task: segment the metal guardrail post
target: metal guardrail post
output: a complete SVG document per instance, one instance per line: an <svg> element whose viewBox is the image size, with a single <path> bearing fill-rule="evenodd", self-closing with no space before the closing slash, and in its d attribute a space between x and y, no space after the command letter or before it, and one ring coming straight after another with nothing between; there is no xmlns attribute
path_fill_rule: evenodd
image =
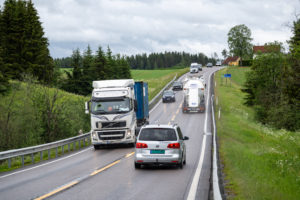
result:
<svg viewBox="0 0 300 200"><path fill-rule="evenodd" d="M76 148L76 141L74 141L73 145L73 149L75 152Z"/></svg>
<svg viewBox="0 0 300 200"><path fill-rule="evenodd" d="M44 160L43 159L43 151L41 151L40 154L40 161Z"/></svg>
<svg viewBox="0 0 300 200"><path fill-rule="evenodd" d="M62 156L64 153L64 145L61 146L62 152Z"/></svg>
<svg viewBox="0 0 300 200"><path fill-rule="evenodd" d="M34 162L34 153L32 153L31 155L32 165Z"/></svg>
<svg viewBox="0 0 300 200"><path fill-rule="evenodd" d="M9 157L8 162L8 168L11 168L11 159Z"/></svg>
<svg viewBox="0 0 300 200"><path fill-rule="evenodd" d="M55 150L55 158L59 157L58 156L58 147L56 147Z"/></svg>
<svg viewBox="0 0 300 200"><path fill-rule="evenodd" d="M22 167L24 167L24 155L21 156Z"/></svg>
<svg viewBox="0 0 300 200"><path fill-rule="evenodd" d="M48 149L48 159L49 161L51 156L50 153L50 149Z"/></svg>

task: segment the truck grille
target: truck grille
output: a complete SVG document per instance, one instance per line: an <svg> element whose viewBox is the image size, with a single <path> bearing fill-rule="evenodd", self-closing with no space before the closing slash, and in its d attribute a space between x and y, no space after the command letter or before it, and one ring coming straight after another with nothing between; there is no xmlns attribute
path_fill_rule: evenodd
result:
<svg viewBox="0 0 300 200"><path fill-rule="evenodd" d="M109 132L97 132L99 137L99 139L104 140L110 140L123 139L125 135L125 131L111 131Z"/></svg>
<svg viewBox="0 0 300 200"><path fill-rule="evenodd" d="M102 128L119 128L126 127L126 121L121 121L117 122L102 122ZM96 124L97 129L99 126L99 124L100 122Z"/></svg>

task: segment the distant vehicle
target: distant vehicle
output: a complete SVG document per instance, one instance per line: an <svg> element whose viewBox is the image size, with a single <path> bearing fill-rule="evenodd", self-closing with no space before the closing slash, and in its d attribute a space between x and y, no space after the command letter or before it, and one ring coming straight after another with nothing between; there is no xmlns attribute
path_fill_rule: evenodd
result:
<svg viewBox="0 0 300 200"><path fill-rule="evenodd" d="M187 80L185 84L184 85L184 99L183 103L182 108L183 113L190 112L204 112L205 110L205 100L204 93L205 87L204 80L201 76L200 78L195 78Z"/></svg>
<svg viewBox="0 0 300 200"><path fill-rule="evenodd" d="M183 135L178 125L159 125L147 125L142 127L139 133L136 144L135 151L135 155L134 162L135 168L141 168L141 165L173 165L177 166L181 168L186 164L186 146L184 141L189 139L188 137Z"/></svg>
<svg viewBox="0 0 300 200"><path fill-rule="evenodd" d="M182 90L183 88L183 84L181 82L177 81L175 81L172 86L172 89L175 90Z"/></svg>
<svg viewBox="0 0 300 200"><path fill-rule="evenodd" d="M192 66L190 69L190 73L198 73L199 71L198 67L196 66Z"/></svg>
<svg viewBox="0 0 300 200"><path fill-rule="evenodd" d="M190 73L199 73L197 72L202 71L202 64L195 63L191 63L190 69ZM198 70L193 69L195 68L198 68Z"/></svg>
<svg viewBox="0 0 300 200"><path fill-rule="evenodd" d="M202 71L202 64L198 64L197 66L199 71Z"/></svg>
<svg viewBox="0 0 300 200"><path fill-rule="evenodd" d="M216 64L216 66L221 66L222 64L222 62L221 61L217 61Z"/></svg>
<svg viewBox="0 0 300 200"><path fill-rule="evenodd" d="M207 63L207 65L205 66L209 67L213 67L213 64L211 63Z"/></svg>
<svg viewBox="0 0 300 200"><path fill-rule="evenodd" d="M136 140L136 135L142 125L147 124L149 119L148 98L148 84L144 82L136 82L132 79L123 79L119 80L113 80L93 81L93 88L91 100L85 103L85 111L88 115L91 111L91 142L95 149L99 149L102 145L117 144L130 144L134 145Z"/></svg>
<svg viewBox="0 0 300 200"><path fill-rule="evenodd" d="M165 90L163 93L162 101L163 103L168 102L175 102L175 95L174 91L170 90Z"/></svg>

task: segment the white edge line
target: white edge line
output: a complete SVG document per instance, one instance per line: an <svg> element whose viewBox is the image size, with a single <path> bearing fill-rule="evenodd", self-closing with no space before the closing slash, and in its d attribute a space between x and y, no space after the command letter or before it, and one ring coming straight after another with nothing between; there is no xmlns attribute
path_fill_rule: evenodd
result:
<svg viewBox="0 0 300 200"><path fill-rule="evenodd" d="M28 171L34 169L44 166L54 163L59 161L64 160L68 158L72 157L79 154L91 149L93 148L91 147L88 148L81 151L65 157L43 164L37 166L22 170L15 172L2 176L0 176L0 179L13 175Z"/></svg>
<svg viewBox="0 0 300 200"><path fill-rule="evenodd" d="M196 194L199 181L202 169L204 157L204 155L206 144L206 135L204 134L203 138L201 151L199 160L197 168L193 178L192 184L191 184L187 199L188 200L193 200L196 198ZM206 113L204 125L204 133L208 132L207 131L207 119L208 114L207 110L208 106L210 91L210 81L211 75L210 73L208 80L209 82L208 87L208 91L207 96L208 94L206 105Z"/></svg>
<svg viewBox="0 0 300 200"><path fill-rule="evenodd" d="M222 197L220 192L219 181L218 173L217 158L217 153L216 138L216 126L214 113L213 100L213 95L212 98L212 108L213 126L214 130L213 135L213 192L214 200L222 200Z"/></svg>

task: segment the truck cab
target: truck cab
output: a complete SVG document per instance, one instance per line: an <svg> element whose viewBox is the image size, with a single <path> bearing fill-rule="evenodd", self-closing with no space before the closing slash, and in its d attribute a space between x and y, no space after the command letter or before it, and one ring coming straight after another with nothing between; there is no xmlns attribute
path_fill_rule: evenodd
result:
<svg viewBox="0 0 300 200"><path fill-rule="evenodd" d="M86 102L86 113L91 113L91 140L96 150L102 145L117 144L134 144L136 140L136 131L139 126L147 121L149 117L148 108L148 86L142 82L135 83L133 79L124 79L120 80L115 80L93 81L93 90L90 102Z"/></svg>

